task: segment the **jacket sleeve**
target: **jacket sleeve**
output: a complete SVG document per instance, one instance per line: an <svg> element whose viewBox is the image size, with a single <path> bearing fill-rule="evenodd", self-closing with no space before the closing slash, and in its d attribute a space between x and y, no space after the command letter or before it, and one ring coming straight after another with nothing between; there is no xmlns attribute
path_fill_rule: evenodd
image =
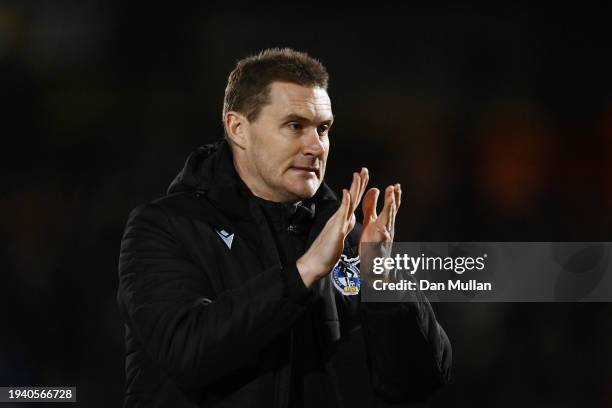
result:
<svg viewBox="0 0 612 408"><path fill-rule="evenodd" d="M149 204L137 208L130 214L122 241L120 253L118 302L127 323L152 360L161 366L180 388L191 389L208 385L257 359L259 352L282 332L291 326L304 310L311 296L311 291L304 286L295 267L288 271L283 271L280 266L270 268L236 288L215 295L204 277L211 272L194 265L185 255L162 208L157 204Z"/></svg>
<svg viewBox="0 0 612 408"><path fill-rule="evenodd" d="M418 293L419 300L397 303L361 303L360 314L370 368L371 381L375 391L389 401L423 401L442 385L450 381L452 354L450 342L445 332L436 320L433 309L422 293Z"/></svg>
<svg viewBox="0 0 612 408"><path fill-rule="evenodd" d="M360 324L365 341L368 357L371 382L376 393L391 402L410 401L423 401L438 388L450 381L452 350L449 339L444 330L437 321L430 303L421 291L410 292L410 297L394 303L362 302L360 296L342 297L338 303L340 319L347 323ZM358 224L348 238L347 246L357 249L362 225Z"/></svg>

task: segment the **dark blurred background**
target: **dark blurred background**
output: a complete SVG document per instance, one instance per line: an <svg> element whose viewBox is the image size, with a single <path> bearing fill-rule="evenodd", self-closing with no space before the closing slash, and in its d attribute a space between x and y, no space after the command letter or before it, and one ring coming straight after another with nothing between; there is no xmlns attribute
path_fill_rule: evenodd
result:
<svg viewBox="0 0 612 408"><path fill-rule="evenodd" d="M0 2L0 124L1 146L0 239L3 263L0 287L0 385L77 385L80 407L120 407L124 388L122 327L115 302L118 249L126 217L131 208L162 195L192 149L222 137L221 108L226 78L238 59L271 46L290 46L319 57L331 72L330 94L336 116L326 182L337 189L349 184L352 170L368 165L374 186L401 181L404 194L396 241L612 241L612 73L609 9L577 3L572 8L523 6L472 9L448 4L444 7L334 9L324 5L294 6L222 7L85 0L77 2ZM604 303L504 304L463 304L434 304L439 319L451 338L454 350L454 381L425 404L430 407L612 407L612 305Z"/></svg>

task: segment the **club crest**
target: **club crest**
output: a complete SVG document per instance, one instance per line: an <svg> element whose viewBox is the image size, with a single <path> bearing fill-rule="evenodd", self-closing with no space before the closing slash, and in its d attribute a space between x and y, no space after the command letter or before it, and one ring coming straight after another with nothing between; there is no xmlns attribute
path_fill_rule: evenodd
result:
<svg viewBox="0 0 612 408"><path fill-rule="evenodd" d="M359 256L353 258L349 258L343 254L342 254L339 260L334 267L331 273L332 280L337 290L344 295L349 296L358 294L360 289L359 266L360 261Z"/></svg>

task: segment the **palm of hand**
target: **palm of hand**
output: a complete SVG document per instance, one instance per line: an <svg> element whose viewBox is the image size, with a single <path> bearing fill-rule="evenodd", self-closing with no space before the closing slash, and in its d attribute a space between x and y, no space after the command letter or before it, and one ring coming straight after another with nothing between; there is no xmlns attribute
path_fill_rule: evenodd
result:
<svg viewBox="0 0 612 408"><path fill-rule="evenodd" d="M392 242L393 242L395 229L395 219L401 200L401 189L399 184L385 188L384 206L380 214L377 214L376 209L379 194L379 190L375 188L368 190L363 199L363 212L364 216L362 226L359 249L360 255L363 261L362 255L367 244L373 244L367 249L371 249L371 255L376 254L382 256L389 256Z"/></svg>
<svg viewBox="0 0 612 408"><path fill-rule="evenodd" d="M373 188L368 191L363 199L363 212L364 216L362 226L362 230L360 239L360 243L375 243L392 242L394 238L395 222L395 218L399 207L401 196L401 190L398 183L396 185L387 187L385 191L384 206L380 214L377 216L376 209L379 193L378 189Z"/></svg>

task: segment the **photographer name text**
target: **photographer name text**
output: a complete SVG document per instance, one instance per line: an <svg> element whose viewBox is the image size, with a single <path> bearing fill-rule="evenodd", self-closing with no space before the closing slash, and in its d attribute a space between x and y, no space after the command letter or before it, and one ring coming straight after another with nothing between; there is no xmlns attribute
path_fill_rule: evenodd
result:
<svg viewBox="0 0 612 408"><path fill-rule="evenodd" d="M427 291L452 291L456 290L465 291L492 291L492 283L488 282L480 282L474 279L466 281L456 280L449 280L446 282L433 282L423 279L419 280L418 282L404 279L396 282L386 282L381 279L372 281L372 289L379 291L412 291L416 290Z"/></svg>

